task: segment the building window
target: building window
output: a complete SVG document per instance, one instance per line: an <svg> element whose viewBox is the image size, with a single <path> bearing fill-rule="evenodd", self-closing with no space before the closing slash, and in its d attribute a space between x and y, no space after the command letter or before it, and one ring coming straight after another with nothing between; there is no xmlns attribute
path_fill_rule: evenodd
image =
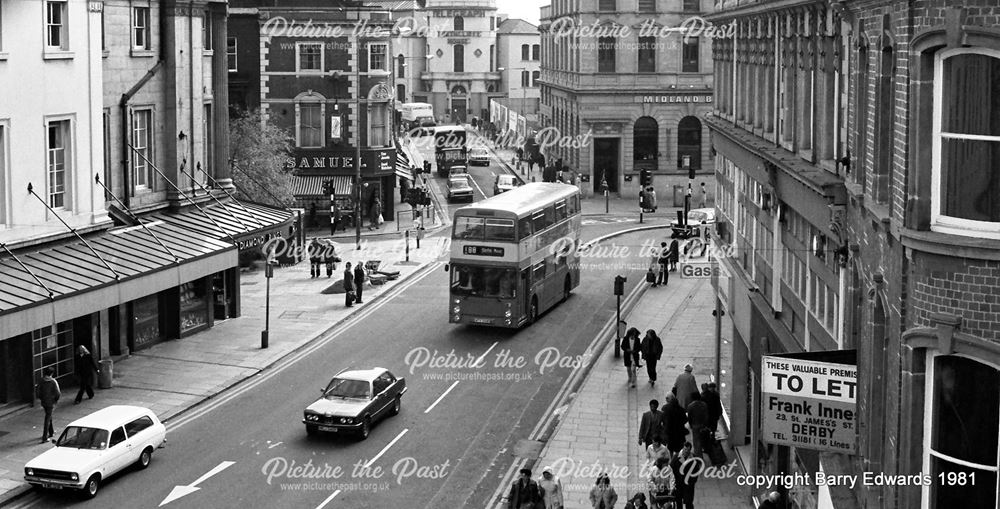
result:
<svg viewBox="0 0 1000 509"><path fill-rule="evenodd" d="M323 58L322 43L296 43L297 57L296 59L298 72L322 72L323 68Z"/></svg>
<svg viewBox="0 0 1000 509"><path fill-rule="evenodd" d="M489 72L495 72L495 45L490 45L489 52Z"/></svg>
<svg viewBox="0 0 1000 509"><path fill-rule="evenodd" d="M530 75L529 71L525 70L521 72L521 84L522 88L525 88L529 86L530 82Z"/></svg>
<svg viewBox="0 0 1000 509"><path fill-rule="evenodd" d="M403 54L399 54L397 57L397 78L405 78L405 71L406 65L405 58Z"/></svg>
<svg viewBox="0 0 1000 509"><path fill-rule="evenodd" d="M531 72L531 76L532 78L531 87L537 87L539 86L538 82L540 78L540 71L536 70Z"/></svg>
<svg viewBox="0 0 1000 509"><path fill-rule="evenodd" d="M132 151L132 183L135 188L144 188L151 187L151 162L153 158L153 115L151 109L138 109L132 111L132 135L131 139Z"/></svg>
<svg viewBox="0 0 1000 509"><path fill-rule="evenodd" d="M57 121L48 121L47 126L47 190L48 206L57 209L68 207L66 196L66 186L73 159L72 154L70 127L70 120L61 120Z"/></svg>
<svg viewBox="0 0 1000 509"><path fill-rule="evenodd" d="M941 355L928 362L932 371L927 378L927 407L925 422L925 435L929 437L929 448L925 448L925 469L935 481L923 489L931 508L970 507L997 507L998 456L1000 427L1000 391L980 389L1000 386L1000 372L997 368L969 358L956 355ZM940 482L940 474L953 482ZM959 486L958 479L966 480Z"/></svg>
<svg viewBox="0 0 1000 509"><path fill-rule="evenodd" d="M369 71L389 71L388 60L388 45L381 43L370 44L368 48L368 55L369 59L368 66Z"/></svg>
<svg viewBox="0 0 1000 509"><path fill-rule="evenodd" d="M876 129L874 134L875 156L873 176L873 191L875 200L879 203L888 203L889 199L891 181L894 141L895 104L894 77L895 72L894 51L891 47L881 50L880 74L879 78Z"/></svg>
<svg viewBox="0 0 1000 509"><path fill-rule="evenodd" d="M463 31L465 30L464 23L464 18L461 16L455 16L453 21L454 25L454 31Z"/></svg>
<svg viewBox="0 0 1000 509"><path fill-rule="evenodd" d="M853 175L855 183L862 185L862 189L866 189L866 156L868 121L868 68L869 62L867 48L863 46L858 49L857 75L855 84L857 101L854 125L855 137L855 150L856 154Z"/></svg>
<svg viewBox="0 0 1000 509"><path fill-rule="evenodd" d="M611 12L616 11L616 0L599 0L598 5L598 10L605 12Z"/></svg>
<svg viewBox="0 0 1000 509"><path fill-rule="evenodd" d="M528 44L522 44L521 49L521 60L524 61L528 61L530 58L530 45Z"/></svg>
<svg viewBox="0 0 1000 509"><path fill-rule="evenodd" d="M58 1L50 0L46 2L46 49L53 50L68 50L67 17L67 2L63 1Z"/></svg>
<svg viewBox="0 0 1000 509"><path fill-rule="evenodd" d="M386 103L369 103L369 146L376 147L382 147L389 145L389 132L388 109Z"/></svg>
<svg viewBox="0 0 1000 509"><path fill-rule="evenodd" d="M493 32L496 28L496 17L491 15L490 19L489 30Z"/></svg>
<svg viewBox="0 0 1000 509"><path fill-rule="evenodd" d="M681 119L678 125L677 144L678 142L678 166L682 169L693 168L697 170L701 168L700 161L702 140L701 123L697 117L693 116L688 116Z"/></svg>
<svg viewBox="0 0 1000 509"><path fill-rule="evenodd" d="M213 129L213 117L211 104L204 104L203 109L202 127L203 133L203 153L202 157L201 168L205 174L212 175L213 173L212 169L213 167L212 163L214 156ZM198 175L199 181L205 178L201 175Z"/></svg>
<svg viewBox="0 0 1000 509"><path fill-rule="evenodd" d="M397 84L396 89L396 96L397 94L396 100L401 103L406 103L405 96L406 98L405 89L405 85L401 84Z"/></svg>
<svg viewBox="0 0 1000 509"><path fill-rule="evenodd" d="M226 47L228 72L238 72L237 59L237 37L227 37L227 43Z"/></svg>
<svg viewBox="0 0 1000 509"><path fill-rule="evenodd" d="M651 73L656 72L656 64L655 53L656 37L640 37L639 39L637 52L638 58L637 68L639 73Z"/></svg>
<svg viewBox="0 0 1000 509"><path fill-rule="evenodd" d="M454 63L453 72L464 72L464 45L455 45L453 48L453 53Z"/></svg>
<svg viewBox="0 0 1000 509"><path fill-rule="evenodd" d="M932 220L935 226L951 227L955 233L977 235L987 231L994 238L1000 237L1000 180L997 176L996 161L1000 159L1000 94L1000 51L970 48L942 51L935 60L934 95L934 131L932 147Z"/></svg>
<svg viewBox="0 0 1000 509"><path fill-rule="evenodd" d="M685 37L683 41L682 52L682 72L689 72L694 73L699 72L699 39L696 37Z"/></svg>
<svg viewBox="0 0 1000 509"><path fill-rule="evenodd" d="M66 382L66 378L74 373L74 354L73 321L65 321L57 324L54 331L52 325L31 332L34 379L40 381L45 368L54 368L56 378Z"/></svg>
<svg viewBox="0 0 1000 509"><path fill-rule="evenodd" d="M301 148L320 148L324 146L322 133L323 129L323 120L322 105L319 103L298 103L296 108L298 117L296 125L296 130L297 146Z"/></svg>
<svg viewBox="0 0 1000 509"><path fill-rule="evenodd" d="M202 24L202 38L203 50L213 50L212 24L212 15L210 11L205 11Z"/></svg>
<svg viewBox="0 0 1000 509"><path fill-rule="evenodd" d="M700 0L683 0L682 8L684 12L701 12L700 4Z"/></svg>
<svg viewBox="0 0 1000 509"><path fill-rule="evenodd" d="M633 129L633 147L635 166L636 169L650 169L655 170L659 144L658 139L658 123L652 117L644 116L636 120Z"/></svg>
<svg viewBox="0 0 1000 509"><path fill-rule="evenodd" d="M652 13L656 11L656 0L638 0L638 12L647 13Z"/></svg>
<svg viewBox="0 0 1000 509"><path fill-rule="evenodd" d="M136 50L149 50L151 46L150 35L150 11L149 7L133 7L132 12L132 48Z"/></svg>
<svg viewBox="0 0 1000 509"><path fill-rule="evenodd" d="M540 61L540 46L539 44L536 44L532 45L532 56L531 60L536 61Z"/></svg>
<svg viewBox="0 0 1000 509"><path fill-rule="evenodd" d="M602 37L598 39L598 72L603 73L615 73L615 38L611 37Z"/></svg>
<svg viewBox="0 0 1000 509"><path fill-rule="evenodd" d="M6 224L7 220L5 214L8 201L6 189L9 178L6 171L7 145L7 126L0 122L0 224Z"/></svg>
<svg viewBox="0 0 1000 509"><path fill-rule="evenodd" d="M104 154L102 183L110 189L113 187L112 178L112 173L114 169L112 165L112 147L111 116L110 109L104 109L102 116L102 126ZM105 200L107 201L112 199L111 195L105 192Z"/></svg>

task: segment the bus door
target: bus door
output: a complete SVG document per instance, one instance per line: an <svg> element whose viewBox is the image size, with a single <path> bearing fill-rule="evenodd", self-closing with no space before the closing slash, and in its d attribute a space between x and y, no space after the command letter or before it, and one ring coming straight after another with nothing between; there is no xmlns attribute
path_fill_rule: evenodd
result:
<svg viewBox="0 0 1000 509"><path fill-rule="evenodd" d="M529 267L521 270L520 281L522 300L522 307L521 316L528 316L530 308L531 290L531 267Z"/></svg>

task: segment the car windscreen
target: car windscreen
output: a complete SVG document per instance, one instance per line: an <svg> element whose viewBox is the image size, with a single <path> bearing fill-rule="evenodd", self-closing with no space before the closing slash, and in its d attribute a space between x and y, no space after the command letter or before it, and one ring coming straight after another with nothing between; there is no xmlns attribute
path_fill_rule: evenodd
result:
<svg viewBox="0 0 1000 509"><path fill-rule="evenodd" d="M704 212L696 211L690 211L688 215L688 220L691 222L703 222L708 220L708 214Z"/></svg>
<svg viewBox="0 0 1000 509"><path fill-rule="evenodd" d="M501 185L513 185L515 181L513 176L509 175L502 175L499 179L498 184Z"/></svg>
<svg viewBox="0 0 1000 509"><path fill-rule="evenodd" d="M512 298L516 296L517 275L515 270L492 267L482 267L462 265L454 265L452 269L452 279L451 288L453 294L460 295L501 298Z"/></svg>
<svg viewBox="0 0 1000 509"><path fill-rule="evenodd" d="M345 398L358 399L370 399L370 390L369 383L365 381L335 378L329 385L324 394L325 399Z"/></svg>
<svg viewBox="0 0 1000 509"><path fill-rule="evenodd" d="M101 450L107 447L109 432L103 429L77 426L70 426L65 429L56 444L58 447L65 447L83 449Z"/></svg>

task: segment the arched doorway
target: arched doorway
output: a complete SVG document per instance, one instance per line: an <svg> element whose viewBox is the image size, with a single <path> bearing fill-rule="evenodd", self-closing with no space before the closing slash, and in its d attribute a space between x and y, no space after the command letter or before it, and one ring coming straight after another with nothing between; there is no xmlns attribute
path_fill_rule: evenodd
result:
<svg viewBox="0 0 1000 509"><path fill-rule="evenodd" d="M449 111L452 123L461 124L466 122L468 103L467 93L466 88L460 85L457 85L451 89L450 107Z"/></svg>
<svg viewBox="0 0 1000 509"><path fill-rule="evenodd" d="M633 166L636 171L643 169L657 170L658 146L658 123L652 117L644 116L636 120L633 129L633 155L634 161Z"/></svg>
<svg viewBox="0 0 1000 509"><path fill-rule="evenodd" d="M684 169L684 160L687 159L691 168L697 170L701 170L702 134L702 126L700 120L694 116L686 116L680 120L678 127L677 142L678 140L678 166Z"/></svg>

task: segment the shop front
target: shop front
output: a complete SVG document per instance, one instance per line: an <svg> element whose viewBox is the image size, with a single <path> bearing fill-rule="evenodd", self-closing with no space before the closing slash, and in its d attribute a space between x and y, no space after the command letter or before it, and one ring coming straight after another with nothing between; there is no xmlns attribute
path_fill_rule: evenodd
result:
<svg viewBox="0 0 1000 509"><path fill-rule="evenodd" d="M293 173L293 191L296 201L296 206L308 211L315 207L318 226L329 224L331 205L331 195L324 193L324 183L331 182L333 192L332 197L346 222L345 226L352 226L358 192L354 185L356 152L352 148L341 149L297 149L286 162L285 168ZM395 192L397 176L409 175L407 167L405 172L398 165L398 154L394 147L380 149L362 149L361 154L361 173L360 208L363 223L367 224L375 198L379 198L383 219L394 218Z"/></svg>

